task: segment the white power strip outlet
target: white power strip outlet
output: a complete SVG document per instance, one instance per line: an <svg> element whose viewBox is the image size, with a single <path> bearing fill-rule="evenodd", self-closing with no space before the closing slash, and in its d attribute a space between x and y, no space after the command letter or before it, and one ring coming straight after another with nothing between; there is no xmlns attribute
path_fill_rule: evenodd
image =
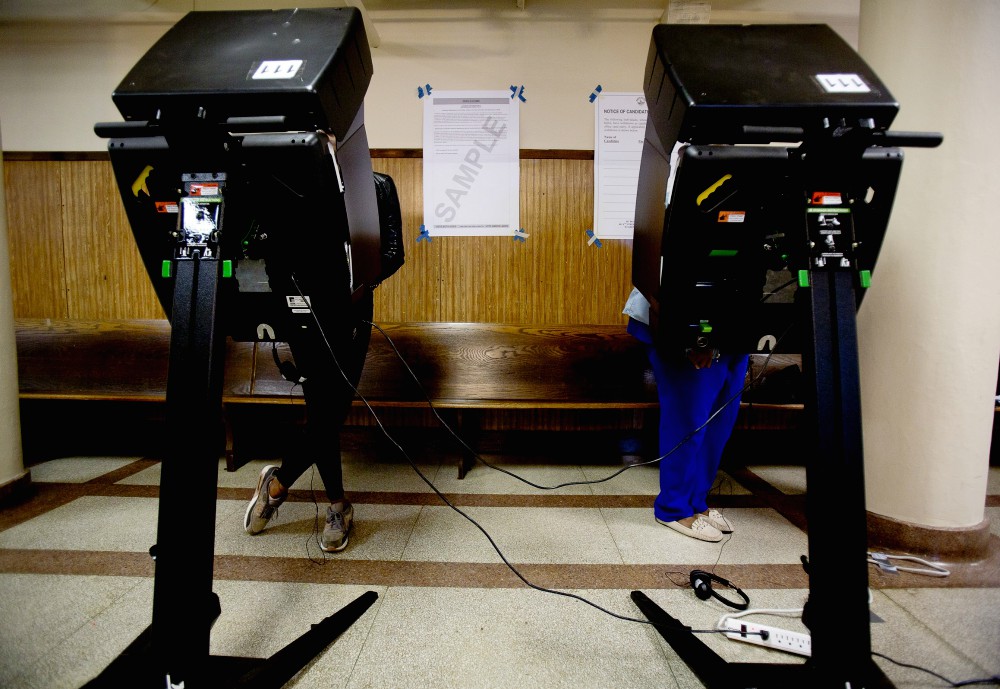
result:
<svg viewBox="0 0 1000 689"><path fill-rule="evenodd" d="M800 655L808 657L811 655L811 639L810 635L765 625L730 618L725 621L725 628L732 631L726 631L725 636L732 639Z"/></svg>

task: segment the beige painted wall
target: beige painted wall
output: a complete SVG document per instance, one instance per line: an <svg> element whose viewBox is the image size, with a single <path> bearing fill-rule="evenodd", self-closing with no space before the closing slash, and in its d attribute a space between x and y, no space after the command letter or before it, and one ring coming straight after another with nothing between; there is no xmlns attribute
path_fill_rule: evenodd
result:
<svg viewBox="0 0 1000 689"><path fill-rule="evenodd" d="M901 521L939 527L969 527L983 521L1000 341L1000 283L996 260L1000 257L1000 222L992 211L1000 184L1000 138L995 134L1000 98L993 86L1000 63L1000 4L994 0L862 0L860 50L902 105L896 129L943 131L944 145L934 150L907 149L901 184L871 290L859 312L868 509Z"/></svg>
<svg viewBox="0 0 1000 689"><path fill-rule="evenodd" d="M667 0L523 0L523 11L514 0L369 0L363 4L377 33L378 47L372 50L375 73L366 102L366 122L370 145L375 148L421 148L422 110L416 87L428 84L439 90L500 89L524 85L527 101L521 109L521 147L537 149L593 149L593 107L587 98L598 83L607 91L639 91L652 28L665 15ZM106 145L91 132L94 122L120 119L109 97L123 76L146 50L189 8L205 9L282 6L260 1L190 0L7 0L0 4L0 119L8 151L99 151ZM708 3L711 22L820 22L830 24L855 46L859 0L724 0ZM673 9L705 8L707 3L674 1ZM301 2L289 3L301 7L335 3Z"/></svg>

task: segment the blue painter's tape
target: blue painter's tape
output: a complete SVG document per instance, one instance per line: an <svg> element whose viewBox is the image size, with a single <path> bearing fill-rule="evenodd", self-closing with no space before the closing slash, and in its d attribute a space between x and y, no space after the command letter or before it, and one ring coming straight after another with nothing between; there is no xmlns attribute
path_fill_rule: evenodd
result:
<svg viewBox="0 0 1000 689"><path fill-rule="evenodd" d="M432 93L432 88L428 83L423 86L418 86L418 98L422 98L426 95L428 96Z"/></svg>
<svg viewBox="0 0 1000 689"><path fill-rule="evenodd" d="M598 97L598 96L602 91L602 87L599 83L589 97L589 100L592 104Z"/></svg>
<svg viewBox="0 0 1000 689"><path fill-rule="evenodd" d="M519 87L511 84L510 89L512 93L511 98L512 99L516 97L522 102L526 102L526 99L524 95L524 88L525 90L524 84Z"/></svg>
<svg viewBox="0 0 1000 689"><path fill-rule="evenodd" d="M519 241L524 243L529 235L525 232L523 228L515 229L513 235L513 241Z"/></svg>
<svg viewBox="0 0 1000 689"><path fill-rule="evenodd" d="M419 244L420 241L426 240L428 243L432 241L432 238L429 234L429 232L424 225L420 225L420 232L416 240Z"/></svg>
<svg viewBox="0 0 1000 689"><path fill-rule="evenodd" d="M587 229L586 233L589 239L588 241L588 245L593 244L600 248L602 247L601 241L599 239L591 229Z"/></svg>

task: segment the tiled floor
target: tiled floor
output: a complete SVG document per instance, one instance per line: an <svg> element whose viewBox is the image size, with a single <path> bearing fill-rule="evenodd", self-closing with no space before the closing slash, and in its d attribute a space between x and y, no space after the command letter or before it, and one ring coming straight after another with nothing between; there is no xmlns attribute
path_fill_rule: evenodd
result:
<svg viewBox="0 0 1000 689"><path fill-rule="evenodd" d="M263 459L228 474L220 464L214 583L223 610L210 635L212 655L266 657L368 590L379 596L370 609L289 683L293 687L594 688L670 689L702 686L693 673L650 626L614 618L578 600L528 588L507 569L482 533L439 499L406 462L390 459L362 432L344 456L348 491L355 503L357 524L346 551L326 556L316 546L314 532L322 492L318 476L304 475L270 527L257 537L243 533L242 518ZM730 609L716 601L698 601L687 582L691 569L711 569L746 591L754 609L801 608L809 590L799 559L808 550L803 518L804 470L796 466L729 467L712 499L738 527L721 545L692 541L653 522L650 505L657 483L654 467L637 467L608 482L540 491L480 465L459 481L454 456L431 448L418 452L420 469L455 505L487 530L506 557L534 584L576 594L621 616L642 617L629 595L639 589L685 624L708 630ZM0 512L0 687L50 689L81 686L104 669L150 623L154 565L146 553L155 539L160 463L139 457L65 457L31 466L34 498ZM916 664L957 682L1000 674L1000 468L991 468L986 513L993 523L992 556L986 562L953 566L948 578L870 571L873 650L904 663ZM620 468L618 461L584 456L576 464L529 457L498 458L503 467L542 484L595 480ZM730 662L802 662L803 658L707 634L702 640ZM878 658L878 664L897 687L943 687L943 679ZM798 618L757 616L748 619L792 630L807 631Z"/></svg>

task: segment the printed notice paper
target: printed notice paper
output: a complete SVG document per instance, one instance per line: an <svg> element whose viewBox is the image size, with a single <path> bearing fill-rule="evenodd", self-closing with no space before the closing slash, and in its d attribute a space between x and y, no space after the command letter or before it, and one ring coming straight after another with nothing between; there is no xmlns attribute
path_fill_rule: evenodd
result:
<svg viewBox="0 0 1000 689"><path fill-rule="evenodd" d="M596 102L595 147L594 233L600 239L633 239L635 205L639 172L647 115L647 107L644 95L640 93L601 93Z"/></svg>
<svg viewBox="0 0 1000 689"><path fill-rule="evenodd" d="M503 91L436 91L424 99L423 152L423 183L424 227L430 236L465 235L511 235L519 229L519 101Z"/></svg>

